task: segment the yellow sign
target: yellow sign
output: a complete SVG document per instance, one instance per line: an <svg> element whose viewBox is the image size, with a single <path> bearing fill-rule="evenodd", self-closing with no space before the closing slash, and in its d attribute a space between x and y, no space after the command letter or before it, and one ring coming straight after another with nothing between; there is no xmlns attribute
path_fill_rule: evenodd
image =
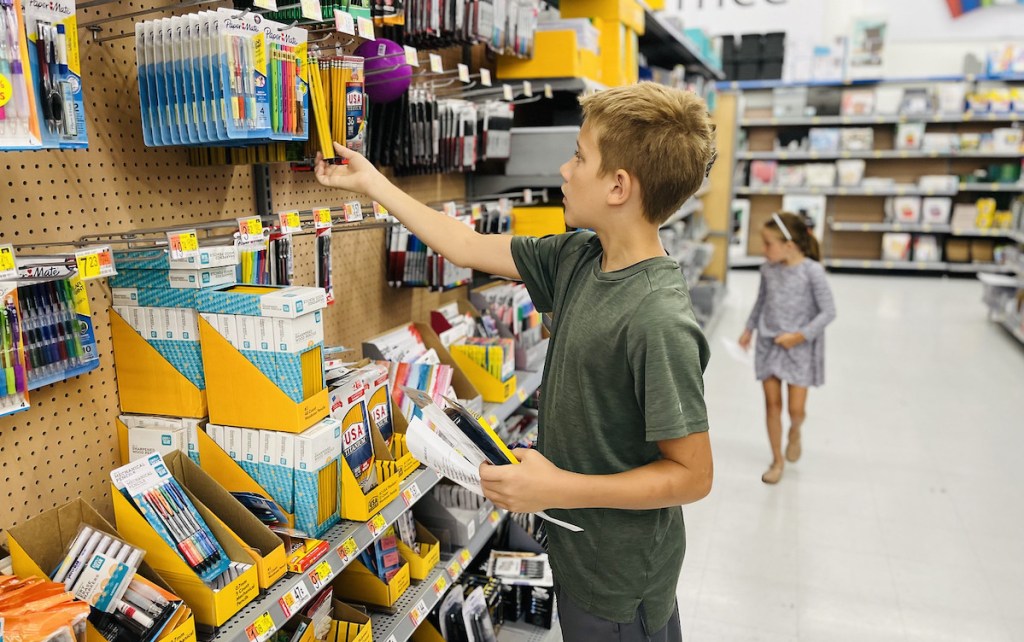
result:
<svg viewBox="0 0 1024 642"><path fill-rule="evenodd" d="M367 523L367 527L373 535L375 537L381 533L386 527L386 520L381 514L377 514Z"/></svg>
<svg viewBox="0 0 1024 642"><path fill-rule="evenodd" d="M109 246L102 246L78 251L75 255L79 277L84 280L106 277L116 274L111 250Z"/></svg>
<svg viewBox="0 0 1024 642"><path fill-rule="evenodd" d="M279 213L279 221L282 234L292 234L301 231L301 221L298 211L289 211Z"/></svg>
<svg viewBox="0 0 1024 642"><path fill-rule="evenodd" d="M357 546L353 538L351 537L342 542L342 544L338 547L337 552L343 561L347 562L356 554Z"/></svg>
<svg viewBox="0 0 1024 642"><path fill-rule="evenodd" d="M458 577L462 570L461 565L458 560L454 560L448 565L447 570L448 574L453 581Z"/></svg>
<svg viewBox="0 0 1024 642"><path fill-rule="evenodd" d="M13 246L9 244L0 246L0 280L17 278L18 274Z"/></svg>
<svg viewBox="0 0 1024 642"><path fill-rule="evenodd" d="M261 218L257 216L238 218L240 239L243 243L263 239L263 227Z"/></svg>
<svg viewBox="0 0 1024 642"><path fill-rule="evenodd" d="M441 595L446 589L448 584L446 579L442 574L435 583L433 587L434 591L437 595Z"/></svg>
<svg viewBox="0 0 1024 642"><path fill-rule="evenodd" d="M199 250L197 234L193 228L189 230L181 230L168 233L169 253L172 259L182 259L190 256L194 257L198 255Z"/></svg>

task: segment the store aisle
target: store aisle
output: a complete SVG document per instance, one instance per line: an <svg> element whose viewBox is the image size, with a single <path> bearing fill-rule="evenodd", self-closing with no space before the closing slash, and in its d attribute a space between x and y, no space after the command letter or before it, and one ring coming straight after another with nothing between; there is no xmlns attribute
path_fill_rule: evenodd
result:
<svg viewBox="0 0 1024 642"><path fill-rule="evenodd" d="M757 272L732 272L726 312L712 334L713 357L706 379L716 469L714 489L710 497L685 511L689 542L679 592L685 637L689 642L761 640L770 641L1024 640L1024 549L1020 539L1024 516L1019 490L1024 486L1024 409L1019 382L1024 380L1024 349L999 328L986 322L977 281L831 274L839 317L827 332L827 386L810 392L802 461L789 465L779 486L765 486L759 477L771 461L763 421L763 394L748 368L728 358L720 337L738 338L757 291Z"/></svg>

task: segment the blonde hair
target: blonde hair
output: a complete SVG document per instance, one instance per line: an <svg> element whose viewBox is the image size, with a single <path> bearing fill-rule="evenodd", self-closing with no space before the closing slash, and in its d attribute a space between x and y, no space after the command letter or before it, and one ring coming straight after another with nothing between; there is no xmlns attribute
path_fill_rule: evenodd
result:
<svg viewBox="0 0 1024 642"><path fill-rule="evenodd" d="M585 120L593 128L601 157L600 173L604 175L623 169L638 182L644 216L651 223L660 224L669 218L683 202L697 191L709 173L716 156L714 145L715 127L709 116L706 103L694 93L649 82L608 89L580 99Z"/></svg>

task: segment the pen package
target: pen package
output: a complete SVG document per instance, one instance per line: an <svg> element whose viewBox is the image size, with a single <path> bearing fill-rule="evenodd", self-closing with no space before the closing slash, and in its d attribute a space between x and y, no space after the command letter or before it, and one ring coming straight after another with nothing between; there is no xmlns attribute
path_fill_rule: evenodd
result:
<svg viewBox="0 0 1024 642"><path fill-rule="evenodd" d="M14 282L0 283L0 416L24 410L29 407L29 401L26 352L25 347L25 334L22 327L19 299L19 291Z"/></svg>
<svg viewBox="0 0 1024 642"><path fill-rule="evenodd" d="M69 544L63 560L51 577L54 581L64 583L65 589L73 593L75 597L106 613L130 609L122 600L146 551L82 523L76 536Z"/></svg>
<svg viewBox="0 0 1024 642"><path fill-rule="evenodd" d="M46 2L30 1L24 5L26 30L35 83L36 101L43 147L84 148L88 146L84 108L75 4L73 0Z"/></svg>
<svg viewBox="0 0 1024 642"><path fill-rule="evenodd" d="M309 90L309 71L307 57L307 30L300 27L286 28L282 27L265 29L267 48L267 81L270 87L271 138L275 140L306 140L308 136Z"/></svg>
<svg viewBox="0 0 1024 642"><path fill-rule="evenodd" d="M321 227L318 223L315 233L316 255L315 275L317 287L322 288L326 295L327 304L334 304L334 297L332 273L333 268L332 239L332 231L330 226Z"/></svg>
<svg viewBox="0 0 1024 642"><path fill-rule="evenodd" d="M205 521L171 473L158 452L112 471L111 477L116 488L124 494L158 534L201 579L209 585L231 566L232 562L218 540L213 535Z"/></svg>
<svg viewBox="0 0 1024 642"><path fill-rule="evenodd" d="M0 47L3 51L0 57L0 141L0 149L33 149L42 147L42 136L37 105L35 74L20 0L1 0L0 5Z"/></svg>

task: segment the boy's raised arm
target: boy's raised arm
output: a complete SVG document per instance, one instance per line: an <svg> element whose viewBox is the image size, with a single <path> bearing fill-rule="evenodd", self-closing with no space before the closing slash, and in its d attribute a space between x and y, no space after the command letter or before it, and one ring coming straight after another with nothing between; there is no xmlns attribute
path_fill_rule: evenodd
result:
<svg viewBox="0 0 1024 642"><path fill-rule="evenodd" d="M366 195L381 204L417 237L448 260L462 267L468 267L500 276L516 279L521 278L512 257L510 235L481 235L464 224L421 203L398 188L385 177L363 156L335 142L335 152L347 161L347 165L329 165L318 155L314 171L320 184Z"/></svg>

